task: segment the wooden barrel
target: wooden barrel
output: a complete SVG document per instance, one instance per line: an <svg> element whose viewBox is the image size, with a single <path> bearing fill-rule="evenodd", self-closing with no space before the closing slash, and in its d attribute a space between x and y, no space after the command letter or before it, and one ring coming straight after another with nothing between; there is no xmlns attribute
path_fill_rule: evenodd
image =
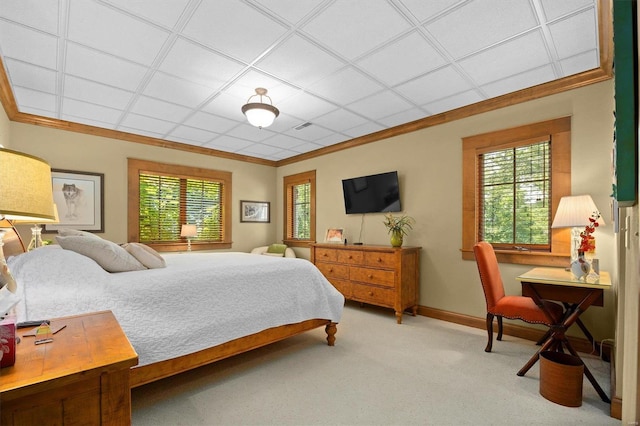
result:
<svg viewBox="0 0 640 426"><path fill-rule="evenodd" d="M584 365L582 361L579 357L564 353L549 351L545 351L540 354L540 394L547 399L558 404L571 407L578 407L582 405L582 396Z"/></svg>

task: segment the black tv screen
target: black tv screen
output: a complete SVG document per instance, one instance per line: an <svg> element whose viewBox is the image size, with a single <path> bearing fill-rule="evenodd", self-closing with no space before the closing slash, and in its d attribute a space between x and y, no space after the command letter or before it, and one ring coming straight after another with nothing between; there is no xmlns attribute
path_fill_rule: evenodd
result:
<svg viewBox="0 0 640 426"><path fill-rule="evenodd" d="M401 211L401 206L397 171L347 179L342 180L345 208L346 214L372 213L381 212L397 212Z"/></svg>

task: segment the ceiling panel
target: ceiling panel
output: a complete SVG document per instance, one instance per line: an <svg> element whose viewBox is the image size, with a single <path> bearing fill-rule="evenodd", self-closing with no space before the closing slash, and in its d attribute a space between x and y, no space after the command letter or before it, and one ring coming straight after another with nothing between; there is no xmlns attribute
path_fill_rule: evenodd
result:
<svg viewBox="0 0 640 426"><path fill-rule="evenodd" d="M19 112L68 121L271 160L280 160L426 117L599 67L598 14L595 0L233 0L217 1L183 0L25 0L3 1L0 10L0 55ZM259 87L264 87L281 114L270 128L258 129L248 125L240 109Z"/></svg>

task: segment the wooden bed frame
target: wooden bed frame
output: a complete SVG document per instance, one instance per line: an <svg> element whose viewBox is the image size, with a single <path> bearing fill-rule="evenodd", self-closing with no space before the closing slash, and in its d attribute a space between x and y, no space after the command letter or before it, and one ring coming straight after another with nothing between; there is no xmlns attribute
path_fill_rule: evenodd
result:
<svg viewBox="0 0 640 426"><path fill-rule="evenodd" d="M135 366L131 368L130 384L131 388L139 386L177 374L202 366L288 338L319 327L324 326L327 335L326 339L329 346L334 346L337 329L336 324L326 319L311 319L299 323L289 324L264 330L260 332L232 340L219 345L186 355L142 366ZM6 230L3 249L5 257L20 254L26 251L20 236L13 227L7 228L11 224L5 221L0 221L0 225Z"/></svg>
<svg viewBox="0 0 640 426"><path fill-rule="evenodd" d="M337 330L336 323L323 319L313 319L302 322L271 328L209 348L179 357L142 366L131 367L130 385L133 388L208 364L279 341L298 334L323 326L327 334L326 340L329 346L334 346L335 336Z"/></svg>

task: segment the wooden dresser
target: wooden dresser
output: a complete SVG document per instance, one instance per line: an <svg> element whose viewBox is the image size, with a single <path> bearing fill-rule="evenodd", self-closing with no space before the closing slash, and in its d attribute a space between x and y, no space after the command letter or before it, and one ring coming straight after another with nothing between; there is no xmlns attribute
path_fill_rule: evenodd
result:
<svg viewBox="0 0 640 426"><path fill-rule="evenodd" d="M39 345L34 345L34 337L22 337L22 341L17 345L15 366L0 369L0 401L2 425L127 425L131 423L131 408L129 376L131 367L137 364L137 355L112 313L108 311L50 320L52 328L67 326L53 336L53 342ZM24 335L30 329L20 329L18 335Z"/></svg>
<svg viewBox="0 0 640 426"><path fill-rule="evenodd" d="M390 246L352 245L325 244L311 244L311 260L331 283L348 299L394 309L398 324L402 323L402 315L405 310L411 308L413 316L417 313L420 280L419 271L421 247L408 247L394 248Z"/></svg>

